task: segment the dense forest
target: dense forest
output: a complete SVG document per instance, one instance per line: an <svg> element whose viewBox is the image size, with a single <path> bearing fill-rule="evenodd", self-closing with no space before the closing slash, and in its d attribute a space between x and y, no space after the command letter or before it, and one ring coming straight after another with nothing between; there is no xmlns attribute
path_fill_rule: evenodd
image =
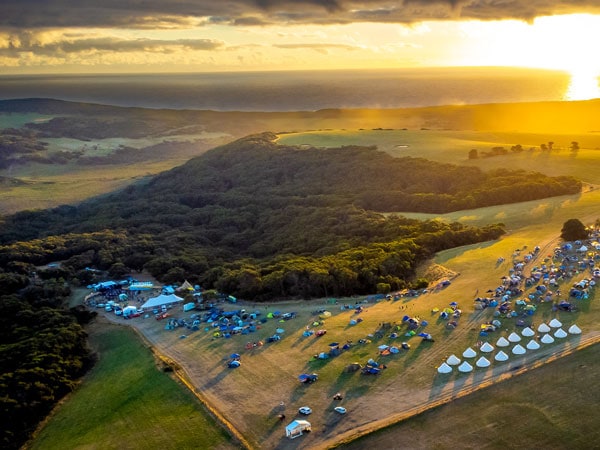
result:
<svg viewBox="0 0 600 450"><path fill-rule="evenodd" d="M533 172L502 170L485 173L477 168L443 164L416 158L395 158L372 147L351 146L331 149L304 149L277 145L271 133L251 136L215 149L145 183L131 186L123 191L74 206L64 206L44 211L25 211L5 219L1 236L0 261L39 265L61 259L65 278L90 278L81 270L91 266L117 275L145 269L163 282L180 282L186 278L205 287L221 289L235 295L258 300L292 296L345 295L405 287L419 261L440 250L499 237L503 230L499 225L477 228L434 221L419 222L394 215L383 216L380 212L407 211L442 212L577 193L582 183L570 177L549 177ZM113 230L109 240L103 230Z"/></svg>
<svg viewBox="0 0 600 450"><path fill-rule="evenodd" d="M18 449L28 438L38 424L64 395L72 391L78 379L91 367L93 360L86 343L86 334L81 325L93 315L85 311L73 312L64 310L63 302L70 292L64 282L56 279L42 280L32 280L25 274L4 272L0 274L3 290L0 300L1 312L0 321L0 447L6 449Z"/></svg>
<svg viewBox="0 0 600 450"><path fill-rule="evenodd" d="M501 223L480 228L435 220L419 221L381 212L408 211L441 212L579 192L580 182L568 177L549 178L540 174L505 170L485 173L474 167L461 167L412 158L394 158L374 148L303 149L276 145L274 135L268 133L249 137L215 149L179 167L117 193L92 199L76 206L64 206L42 211L26 211L4 218L0 240L0 277L3 285L0 348L1 442L3 448L18 448L57 401L74 387L74 381L92 364L81 323L89 319L89 313L79 310L68 311L63 307L71 285L84 285L109 277L116 278L145 269L164 283L190 282L253 301L378 293L426 284L426 280L414 280L416 265L440 250L498 238L504 233Z"/></svg>

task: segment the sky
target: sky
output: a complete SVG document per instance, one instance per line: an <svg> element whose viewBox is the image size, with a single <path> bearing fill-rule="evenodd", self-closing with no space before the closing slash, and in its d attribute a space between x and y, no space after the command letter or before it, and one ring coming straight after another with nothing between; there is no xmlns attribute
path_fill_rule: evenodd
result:
<svg viewBox="0 0 600 450"><path fill-rule="evenodd" d="M448 66L513 66L565 70L582 79L600 74L600 0L228 0L0 0L0 74L74 73L140 73L385 68Z"/></svg>

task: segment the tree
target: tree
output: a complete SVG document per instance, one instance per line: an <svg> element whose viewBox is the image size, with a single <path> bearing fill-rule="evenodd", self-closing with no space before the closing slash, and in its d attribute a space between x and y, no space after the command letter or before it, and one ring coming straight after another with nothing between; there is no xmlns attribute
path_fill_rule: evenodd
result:
<svg viewBox="0 0 600 450"><path fill-rule="evenodd" d="M561 232L561 238L566 241L572 241L584 239L588 238L588 233L584 224L580 220L576 219L568 219L563 225Z"/></svg>
<svg viewBox="0 0 600 450"><path fill-rule="evenodd" d="M471 159L478 159L479 155L478 154L478 150L476 149L471 149L468 154L468 158Z"/></svg>
<svg viewBox="0 0 600 450"><path fill-rule="evenodd" d="M579 143L576 141L572 141L570 146L570 150L573 151L578 151L580 147L579 148Z"/></svg>

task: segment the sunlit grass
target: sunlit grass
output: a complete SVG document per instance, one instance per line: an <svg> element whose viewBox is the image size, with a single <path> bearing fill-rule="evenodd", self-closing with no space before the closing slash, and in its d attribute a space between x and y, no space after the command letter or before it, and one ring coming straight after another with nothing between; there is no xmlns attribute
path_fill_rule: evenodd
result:
<svg viewBox="0 0 600 450"><path fill-rule="evenodd" d="M96 326L90 335L90 341L99 353L100 359L81 387L63 404L33 442L32 449L117 448L139 449L154 448L234 448L228 445L229 437L207 414L192 394L158 369L150 352L137 338L133 332L126 328L105 324L102 328Z"/></svg>

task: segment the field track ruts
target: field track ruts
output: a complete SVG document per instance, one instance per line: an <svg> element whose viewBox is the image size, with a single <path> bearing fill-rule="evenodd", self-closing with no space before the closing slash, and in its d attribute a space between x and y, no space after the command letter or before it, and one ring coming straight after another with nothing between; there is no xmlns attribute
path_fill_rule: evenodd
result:
<svg viewBox="0 0 600 450"><path fill-rule="evenodd" d="M314 449L332 449L351 442L380 429L393 425L455 400L469 395L477 391L517 376L563 357L600 342L600 332L593 332L585 335L576 346L555 351L554 347L546 349L552 351L547 358L539 359L533 363L524 363L520 365L517 359L511 361L518 369L501 372L479 382L463 388L458 391L445 393L434 400L428 401L418 406L397 413L382 420L364 425L324 442Z"/></svg>

